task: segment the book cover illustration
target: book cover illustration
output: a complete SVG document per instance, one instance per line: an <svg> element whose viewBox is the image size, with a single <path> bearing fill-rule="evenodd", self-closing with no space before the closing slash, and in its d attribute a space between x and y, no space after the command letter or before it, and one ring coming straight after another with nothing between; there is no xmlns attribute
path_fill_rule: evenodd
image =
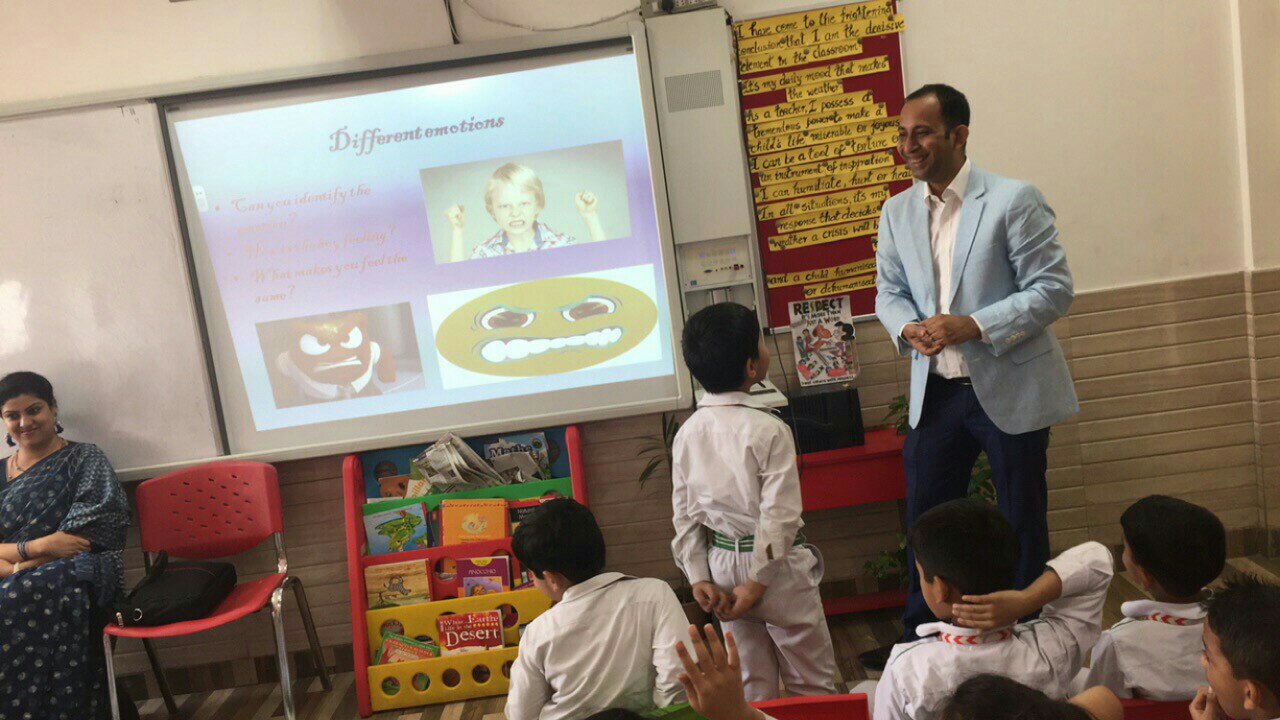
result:
<svg viewBox="0 0 1280 720"><path fill-rule="evenodd" d="M500 436L497 440L484 446L484 458L492 463L496 457L516 452L522 452L529 453L537 463L539 470L539 479L551 479L551 466L546 435L544 432L535 432Z"/></svg>
<svg viewBox="0 0 1280 720"><path fill-rule="evenodd" d="M514 500L508 502L510 528L513 533L518 526L519 523L528 517L535 509L548 500L553 498L548 497L523 500Z"/></svg>
<svg viewBox="0 0 1280 720"><path fill-rule="evenodd" d="M497 610L445 616L438 618L437 623L441 650L444 655L449 655L498 649L503 647L503 629L501 612Z"/></svg>
<svg viewBox="0 0 1280 720"><path fill-rule="evenodd" d="M385 634L376 654L375 664L382 664L414 661L439 657L441 653L439 646L432 642L417 640L396 634Z"/></svg>
<svg viewBox="0 0 1280 720"><path fill-rule="evenodd" d="M791 336L794 344L795 367L802 387L850 381L857 377L859 370L849 296L843 295L826 298L793 302L789 303Z"/></svg>
<svg viewBox="0 0 1280 720"><path fill-rule="evenodd" d="M366 591L369 609L376 609L414 604L431 601L430 574L425 560L417 560L365 567Z"/></svg>
<svg viewBox="0 0 1280 720"><path fill-rule="evenodd" d="M430 548L430 529L425 506L420 503L389 510L373 513L363 516L370 555L376 555Z"/></svg>
<svg viewBox="0 0 1280 720"><path fill-rule="evenodd" d="M500 556L460 559L457 563L457 577L459 581L458 597L467 597L486 594L504 592L510 589L511 570L509 558Z"/></svg>
<svg viewBox="0 0 1280 720"><path fill-rule="evenodd" d="M443 545L450 545L508 538L507 500L487 499L485 500L445 500L440 503L440 525Z"/></svg>

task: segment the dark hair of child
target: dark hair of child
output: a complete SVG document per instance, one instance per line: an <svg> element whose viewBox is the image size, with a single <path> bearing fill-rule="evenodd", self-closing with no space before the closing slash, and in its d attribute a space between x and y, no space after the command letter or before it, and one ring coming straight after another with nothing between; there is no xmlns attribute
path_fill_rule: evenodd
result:
<svg viewBox="0 0 1280 720"><path fill-rule="evenodd" d="M1255 681L1280 699L1280 587L1264 583L1256 577L1245 576L1227 582L1222 588L1213 592L1204 604L1208 614L1207 620L1209 627L1218 638L1222 653L1229 664L1236 679Z"/></svg>
<svg viewBox="0 0 1280 720"><path fill-rule="evenodd" d="M909 534L908 544L928 581L941 576L966 595L980 595L1014 588L1020 544L1012 527L999 510L987 502L975 499L960 499L947 502L928 510L917 519Z"/></svg>
<svg viewBox="0 0 1280 720"><path fill-rule="evenodd" d="M1133 561L1154 578L1165 592L1177 598L1192 598L1221 574L1225 564L1226 538L1223 523L1209 509L1178 499L1157 494L1138 500L1124 512L1121 518L1122 530Z"/></svg>
<svg viewBox="0 0 1280 720"><path fill-rule="evenodd" d="M540 579L547 570L562 574L574 585L596 576L603 570L606 554L604 540L595 518L589 509L572 499L560 498L543 503L519 524L513 535L512 550L518 561Z"/></svg>
<svg viewBox="0 0 1280 720"><path fill-rule="evenodd" d="M1040 691L1003 676L988 674L983 674L968 679L958 687L954 694L944 705L940 716L941 720L1092 720L1091 715L1082 708L1067 702L1054 700Z"/></svg>
<svg viewBox="0 0 1280 720"><path fill-rule="evenodd" d="M739 390L744 381L747 361L758 357L761 329L755 312L738 303L722 302L701 309L688 318L682 333L682 348L685 361L695 379L710 393L723 393Z"/></svg>

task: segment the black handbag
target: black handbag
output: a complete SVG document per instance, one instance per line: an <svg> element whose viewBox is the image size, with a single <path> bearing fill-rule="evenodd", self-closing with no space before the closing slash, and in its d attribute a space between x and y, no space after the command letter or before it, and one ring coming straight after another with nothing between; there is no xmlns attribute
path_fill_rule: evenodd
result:
<svg viewBox="0 0 1280 720"><path fill-rule="evenodd" d="M166 553L160 552L146 575L125 598L115 606L114 621L119 627L138 626L156 626L205 618L231 593L236 584L236 571L233 564L222 562L184 561L170 562Z"/></svg>

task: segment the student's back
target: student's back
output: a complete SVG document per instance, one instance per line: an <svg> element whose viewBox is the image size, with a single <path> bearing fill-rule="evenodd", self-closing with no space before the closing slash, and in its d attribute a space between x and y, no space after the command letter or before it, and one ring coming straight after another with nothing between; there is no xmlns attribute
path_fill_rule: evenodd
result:
<svg viewBox="0 0 1280 720"><path fill-rule="evenodd" d="M639 579L604 571L605 549L603 538L591 512L573 500L561 499L545 503L521 523L513 538L513 551L520 563L534 573L535 586L557 604L525 627L512 673L505 714L508 720L558 720L584 717L611 707L642 711L678 703L685 699L678 678L680 662L674 646L686 636L687 621L677 598L666 583L652 579Z"/></svg>
<svg viewBox="0 0 1280 720"><path fill-rule="evenodd" d="M663 580L634 578L610 571L568 588L559 603L527 626L520 641L519 671L513 671L508 720L527 717L519 710L513 713L513 704L523 708L541 707L538 714L526 715L545 719L578 717L608 708L626 708L639 711L680 703L683 694L677 679L679 662L672 648L688 626L681 607L670 587Z"/></svg>

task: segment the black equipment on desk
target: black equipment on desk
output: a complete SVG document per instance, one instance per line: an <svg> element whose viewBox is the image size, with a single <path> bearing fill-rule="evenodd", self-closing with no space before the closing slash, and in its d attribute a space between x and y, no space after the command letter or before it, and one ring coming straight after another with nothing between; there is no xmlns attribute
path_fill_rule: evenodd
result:
<svg viewBox="0 0 1280 720"><path fill-rule="evenodd" d="M865 444L863 421L857 388L839 388L835 390L802 395L798 394L788 397L788 405L780 409L781 418L791 425L796 436L798 450L801 454L861 445Z"/></svg>

